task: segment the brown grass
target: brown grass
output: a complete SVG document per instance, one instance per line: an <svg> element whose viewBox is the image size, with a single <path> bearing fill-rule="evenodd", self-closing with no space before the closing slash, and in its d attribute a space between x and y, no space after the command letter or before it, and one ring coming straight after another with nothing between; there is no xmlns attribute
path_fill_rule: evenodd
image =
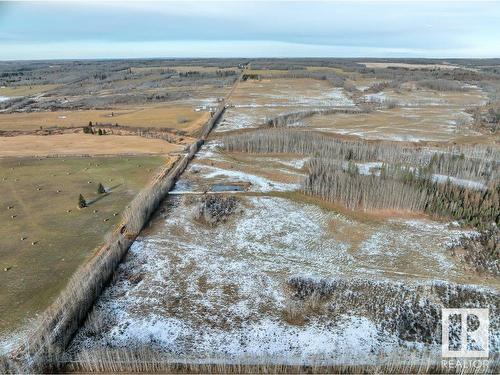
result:
<svg viewBox="0 0 500 375"><path fill-rule="evenodd" d="M169 143L163 140L157 139L148 139L137 136L118 136L110 135L102 136L78 133L79 134L64 134L48 136L39 136L25 135L13 137L0 137L0 157L13 156L29 156L74 155L103 155L126 154L165 154L176 151L181 151L184 147L180 145Z"/></svg>
<svg viewBox="0 0 500 375"><path fill-rule="evenodd" d="M47 84L43 85L27 85L7 87L0 87L0 96L14 97L25 96L29 96L33 95L52 90L59 86L55 84Z"/></svg>
<svg viewBox="0 0 500 375"><path fill-rule="evenodd" d="M93 254L98 246L104 242L103 235L121 220L121 214L137 192L151 179L160 167L168 167L174 159L163 156L118 156L112 157L20 158L0 158L0 165L0 240L0 336L19 328L25 321L45 309L63 288L73 272ZM77 199L80 192L89 202L89 208L77 209ZM109 190L107 195L99 195L96 189L100 182ZM3 268L11 268L5 273Z"/></svg>
<svg viewBox="0 0 500 375"><path fill-rule="evenodd" d="M65 127L86 126L91 120L93 123L116 124L127 126L147 127L170 128L192 132L198 130L209 119L209 112L196 112L192 106L182 105L162 105L128 106L117 107L113 109L105 110L66 111L44 112L16 113L0 114L0 130L31 130L50 127ZM185 119L185 122L178 122L179 118Z"/></svg>

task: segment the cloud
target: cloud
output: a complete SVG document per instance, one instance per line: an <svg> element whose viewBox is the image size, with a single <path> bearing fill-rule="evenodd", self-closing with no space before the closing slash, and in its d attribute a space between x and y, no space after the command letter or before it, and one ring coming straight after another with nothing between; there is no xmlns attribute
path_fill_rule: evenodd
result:
<svg viewBox="0 0 500 375"><path fill-rule="evenodd" d="M120 47L127 45L154 45L171 46L160 51L138 48L150 56L175 56L170 53L185 53L177 46L188 45L212 46L213 50L223 52L214 42L242 46L246 41L252 45L253 51L261 53L274 43L279 43L284 53L295 53L303 57L321 50L326 54L349 52L365 56L382 53L412 56L500 56L500 48L495 41L500 39L500 6L490 2L398 2L272 1L205 1L201 2L184 1L180 2L132 2L12 3L4 9L0 24L0 58L9 58L14 52L27 57L31 49L38 56L47 54L42 49L54 44L74 43L87 46L95 45L95 50L84 50L94 57L102 44L118 55ZM200 53L194 48L190 55L196 57ZM248 51L237 51L242 57ZM108 57L104 50L99 57ZM121 52L125 58L127 49ZM11 51L4 51L8 45Z"/></svg>

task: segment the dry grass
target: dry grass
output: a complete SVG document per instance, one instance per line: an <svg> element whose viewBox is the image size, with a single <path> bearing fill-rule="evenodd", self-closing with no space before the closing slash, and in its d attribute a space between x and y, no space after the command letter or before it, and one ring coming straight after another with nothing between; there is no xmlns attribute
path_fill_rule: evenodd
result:
<svg viewBox="0 0 500 375"><path fill-rule="evenodd" d="M320 80L309 78L277 78L275 79L265 79L258 81L250 80L239 83L231 98L231 102L235 104L262 104L283 105L290 105L290 102L294 103L294 99L301 98L305 101L312 99L323 99L328 100L325 94L332 90L332 84L325 80Z"/></svg>
<svg viewBox="0 0 500 375"><path fill-rule="evenodd" d="M29 96L33 95L38 94L52 90L58 87L60 85L52 84L46 84L44 85L29 85L6 87L0 87L0 96L12 97Z"/></svg>
<svg viewBox="0 0 500 375"><path fill-rule="evenodd" d="M257 75L267 75L265 76L280 75L288 74L291 72L288 70L268 69L248 69L244 71L244 74Z"/></svg>
<svg viewBox="0 0 500 375"><path fill-rule="evenodd" d="M61 127L87 126L90 120L94 123L116 124L128 126L145 127L172 128L178 130L183 130L189 132L193 132L200 128L209 119L209 113L205 112L196 112L192 106L182 105L152 105L148 106L124 106L113 109L102 110L65 111L18 113L0 114L0 130L32 130L56 126ZM187 120L181 123L177 120L182 117Z"/></svg>
<svg viewBox="0 0 500 375"><path fill-rule="evenodd" d="M160 139L149 139L137 136L120 136L110 135L102 136L78 133L76 134L65 134L46 136L25 135L13 137L0 137L0 156L4 157L9 156L33 156L68 155L102 155L125 154L165 154L176 151L182 150L184 146L166 142Z"/></svg>
<svg viewBox="0 0 500 375"><path fill-rule="evenodd" d="M342 76L347 74L340 68L332 67L316 67L312 66L310 67L306 67L306 70L309 71L314 72L329 73L333 73Z"/></svg>
<svg viewBox="0 0 500 375"><path fill-rule="evenodd" d="M171 161L159 156L126 157L45 159L0 159L0 222L0 285L0 332L11 331L25 320L46 308L59 292L79 265L89 258L103 239L104 234L118 223L125 207L152 176L159 167ZM87 208L78 210L77 199L81 192L91 204ZM96 193L99 181L111 192L103 197ZM11 267L7 273L2 270L7 267Z"/></svg>
<svg viewBox="0 0 500 375"><path fill-rule="evenodd" d="M494 144L500 140L498 136L480 134L471 128L459 128L449 122L460 120L459 112L455 109L436 107L414 108L410 109L396 108L352 115L339 113L312 117L303 121L308 127L327 132L358 136L367 139L415 140L449 142Z"/></svg>

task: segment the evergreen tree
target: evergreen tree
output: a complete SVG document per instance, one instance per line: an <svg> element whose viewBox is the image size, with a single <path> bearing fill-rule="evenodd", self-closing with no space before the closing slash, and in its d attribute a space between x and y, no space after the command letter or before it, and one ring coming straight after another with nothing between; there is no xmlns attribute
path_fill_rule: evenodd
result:
<svg viewBox="0 0 500 375"><path fill-rule="evenodd" d="M106 193L106 190L102 184L103 183L99 183L97 190L97 191L99 194L103 194Z"/></svg>
<svg viewBox="0 0 500 375"><path fill-rule="evenodd" d="M82 194L80 194L78 200L78 206L79 208L83 208L87 207L87 203L85 199Z"/></svg>

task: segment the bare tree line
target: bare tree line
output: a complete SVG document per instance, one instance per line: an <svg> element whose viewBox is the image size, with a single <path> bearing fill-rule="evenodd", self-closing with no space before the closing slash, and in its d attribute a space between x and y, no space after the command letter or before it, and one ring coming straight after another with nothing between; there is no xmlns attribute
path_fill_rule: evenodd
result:
<svg viewBox="0 0 500 375"><path fill-rule="evenodd" d="M416 374L439 373L444 369L440 363L430 360L416 361L412 358L402 358L397 355L393 355L380 364L353 364L351 358L337 358L335 362L329 363L314 360L301 364L293 364L293 361L287 359L270 357L264 358L238 358L238 362L228 362L228 358L214 356L210 358L176 357L148 347L136 349L127 348L113 349L102 348L82 351L74 361L59 361L51 370L56 372L97 373L125 373L200 374L297 374L312 373L327 374L336 373L349 374L372 373L387 373L400 374L412 373ZM484 373L495 373L494 369L487 367Z"/></svg>
<svg viewBox="0 0 500 375"><path fill-rule="evenodd" d="M487 183L500 177L500 150L496 148L477 146L456 146L432 149L410 144L401 144L397 142L381 141L348 140L335 138L331 136L294 129L269 129L228 136L223 139L223 148L228 151L238 151L252 153L296 153L305 154L332 160L377 161L389 163L406 164L417 167L430 165L434 173L445 174L457 177L473 179Z"/></svg>
<svg viewBox="0 0 500 375"><path fill-rule="evenodd" d="M441 217L449 217L479 227L485 227L493 223L500 225L500 181L492 182L486 191L479 191L449 183L441 184L431 180L430 168L421 168L417 170L397 165L383 166L380 176L372 175L361 175L353 168L344 169L339 167L338 162L332 162L322 159L313 159L308 164L309 173L303 185L303 191L307 194L315 195L332 202L339 202L351 209L390 209L418 211Z"/></svg>
<svg viewBox="0 0 500 375"><path fill-rule="evenodd" d="M443 79L427 79L418 81L419 86L425 88L431 89L437 91L464 91L467 89L457 81L453 80Z"/></svg>
<svg viewBox="0 0 500 375"><path fill-rule="evenodd" d="M328 115L337 113L350 114L356 114L360 113L367 112L356 108L329 108L325 109L320 109L308 110L286 113L266 120L265 126L278 128L287 126L303 119L318 115Z"/></svg>

